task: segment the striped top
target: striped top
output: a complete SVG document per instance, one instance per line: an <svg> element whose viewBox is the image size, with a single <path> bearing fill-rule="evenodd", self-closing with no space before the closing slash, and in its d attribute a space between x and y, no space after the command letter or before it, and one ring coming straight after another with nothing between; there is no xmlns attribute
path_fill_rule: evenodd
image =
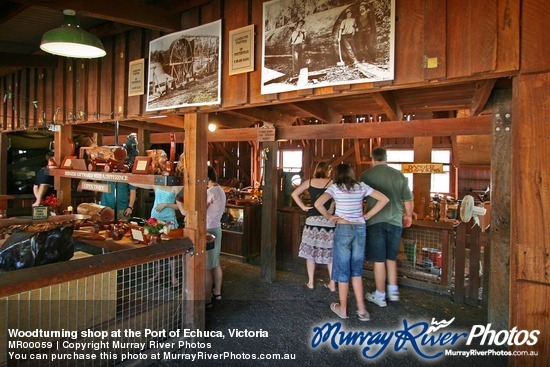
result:
<svg viewBox="0 0 550 367"><path fill-rule="evenodd" d="M361 181L353 187L351 191L345 191L335 184L330 185L325 192L331 196L335 201L336 204L335 215L336 216L351 222L365 223L365 220L363 216L363 199L375 190Z"/></svg>

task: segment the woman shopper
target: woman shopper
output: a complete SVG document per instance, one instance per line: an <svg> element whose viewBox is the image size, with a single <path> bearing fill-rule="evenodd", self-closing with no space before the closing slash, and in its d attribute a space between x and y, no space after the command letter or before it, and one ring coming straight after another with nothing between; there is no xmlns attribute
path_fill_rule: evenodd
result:
<svg viewBox="0 0 550 367"><path fill-rule="evenodd" d="M329 308L342 319L347 319L347 300L350 278L357 303L357 314L360 321L370 321L370 315L366 309L363 294L362 274L366 239L366 221L381 210L390 201L385 195L362 182L358 182L351 167L346 164L341 164L336 167L334 175L334 182L319 198L315 203L315 207L325 218L330 219L336 223L334 238L332 279L338 283L339 302L333 302ZM363 199L367 196L377 199L377 203L367 212L363 214ZM329 214L324 205L330 199L335 200L336 206L334 215Z"/></svg>
<svg viewBox="0 0 550 367"><path fill-rule="evenodd" d="M224 191L217 182L218 178L215 170L212 166L208 166L207 210L206 227L207 232L215 237L215 245L214 249L207 251L206 278L205 286L206 298L206 307L211 308L211 299L215 301L221 301L222 297L221 291L223 274L220 263L221 241L222 237L221 218L225 210L226 200L226 196Z"/></svg>
<svg viewBox="0 0 550 367"><path fill-rule="evenodd" d="M324 193L326 189L333 181L330 177L331 169L329 163L322 161L317 164L312 178L303 182L292 192L291 196L298 206L303 210L307 212L298 256L306 259L306 264L308 276L308 281L305 286L313 291L314 287L314 276L316 264L326 264L329 276L329 284L325 286L332 292L336 292L335 283L331 278L333 250L334 230L335 225L334 222L322 216L317 209L313 206L316 200ZM309 191L311 205L305 205L300 196L305 190ZM325 203L325 207L331 214L334 210L330 210L333 201L329 200Z"/></svg>

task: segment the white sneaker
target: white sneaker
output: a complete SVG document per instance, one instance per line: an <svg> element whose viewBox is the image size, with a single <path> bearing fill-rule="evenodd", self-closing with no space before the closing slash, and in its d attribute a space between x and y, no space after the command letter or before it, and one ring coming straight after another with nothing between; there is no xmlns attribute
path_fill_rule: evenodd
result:
<svg viewBox="0 0 550 367"><path fill-rule="evenodd" d="M385 299L376 297L375 292L371 292L373 293L368 293L365 298L370 302L374 303L380 307L386 307L387 305L387 303Z"/></svg>
<svg viewBox="0 0 550 367"><path fill-rule="evenodd" d="M398 301L400 300L400 296L399 292L389 292L387 293L389 301Z"/></svg>

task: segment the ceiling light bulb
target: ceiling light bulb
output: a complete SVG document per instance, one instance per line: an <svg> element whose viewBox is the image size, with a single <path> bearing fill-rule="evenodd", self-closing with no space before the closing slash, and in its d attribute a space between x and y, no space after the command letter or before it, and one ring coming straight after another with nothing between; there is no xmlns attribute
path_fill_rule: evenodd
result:
<svg viewBox="0 0 550 367"><path fill-rule="evenodd" d="M217 130L217 125L213 123L209 123L208 126L208 130L211 132L213 132Z"/></svg>

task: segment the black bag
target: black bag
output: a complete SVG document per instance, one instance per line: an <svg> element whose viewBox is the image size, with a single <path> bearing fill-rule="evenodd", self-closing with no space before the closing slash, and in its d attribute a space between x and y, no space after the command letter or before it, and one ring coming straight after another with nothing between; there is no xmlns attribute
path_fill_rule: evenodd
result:
<svg viewBox="0 0 550 367"><path fill-rule="evenodd" d="M209 233L207 233L207 237L206 248L207 251L211 250L215 248L215 236ZM209 240L210 238L210 242Z"/></svg>

